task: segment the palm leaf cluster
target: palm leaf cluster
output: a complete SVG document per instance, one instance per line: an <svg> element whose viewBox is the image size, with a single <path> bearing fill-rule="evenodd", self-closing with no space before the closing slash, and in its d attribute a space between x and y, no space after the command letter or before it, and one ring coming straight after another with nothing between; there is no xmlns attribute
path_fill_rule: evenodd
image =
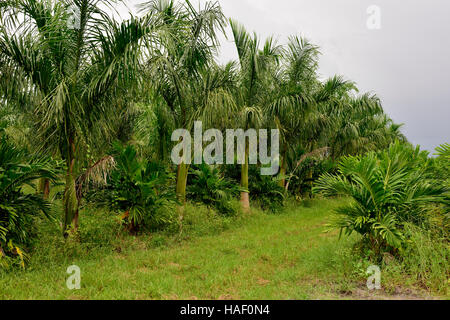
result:
<svg viewBox="0 0 450 320"><path fill-rule="evenodd" d="M9 141L4 136L0 135L0 265L8 266L8 257L16 255L20 258L20 263L23 267L25 255L23 249L31 244L32 234L34 227L34 218L40 215L51 218L51 210L50 203L43 199L41 195L31 194L23 189L28 188L32 190L34 180L42 178L46 178L55 181L57 177L58 171L55 167L55 163L50 159L28 156L26 151L15 146Z"/></svg>
<svg viewBox="0 0 450 320"><path fill-rule="evenodd" d="M0 45L2 70L11 70L4 78L3 87L16 89L5 91L7 104L14 103L20 107L21 96L26 96L33 108L33 118L42 149L65 160L67 169L64 199L65 217L65 229L78 222L78 208L75 193L75 178L83 163L83 157L89 144L94 144L97 136L108 137L114 130L104 118L115 113L116 103L122 95L131 94L124 90L139 81L138 67L142 64L141 52L144 45L152 42L159 21L150 14L140 19L133 17L121 23L110 18L105 10L113 2L90 0L49 1L23 0L11 0L3 3L0 9L0 17L3 26L0 31ZM73 12L76 8L78 24L74 26L70 22ZM18 96L14 90L22 92Z"/></svg>
<svg viewBox="0 0 450 320"><path fill-rule="evenodd" d="M218 166L211 166L204 164L198 166L198 168L192 168L191 173L188 190L188 194L189 198L215 208L221 213L227 215L232 215L237 213L235 208L233 207L232 200L235 195L240 191L234 181L224 176L224 175L220 170Z"/></svg>
<svg viewBox="0 0 450 320"><path fill-rule="evenodd" d="M158 216L158 212L164 208L170 208L171 204L175 202L175 193L168 188L171 177L159 163L139 160L135 148L131 146L123 147L116 143L114 150L115 165L106 178L105 188L94 189L90 196L90 200L98 206L103 207L114 212L119 212L121 216L120 221L130 232L135 233L141 228L152 223L157 224L161 222L157 220L165 217Z"/></svg>
<svg viewBox="0 0 450 320"><path fill-rule="evenodd" d="M405 243L402 225L407 222L422 226L426 223L430 204L443 202L443 194L446 190L445 186L433 184L431 180L427 178L428 160L427 153L407 145L397 143L390 146L387 150L377 153L371 152L363 156L353 156L345 157L340 161L337 175L325 174L315 183L314 191L325 196L347 196L354 200L351 203L336 210L340 216L335 225L348 235L354 232L359 233L363 238L377 254L386 249L401 249Z"/></svg>

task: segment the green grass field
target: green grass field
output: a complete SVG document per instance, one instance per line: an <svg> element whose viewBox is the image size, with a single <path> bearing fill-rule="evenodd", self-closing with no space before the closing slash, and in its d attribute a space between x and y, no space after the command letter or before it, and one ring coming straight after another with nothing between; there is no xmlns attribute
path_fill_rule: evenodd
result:
<svg viewBox="0 0 450 320"><path fill-rule="evenodd" d="M187 206L183 235L178 236L173 232L155 232L132 237L119 230L116 220L111 215L93 210L82 211L81 243L65 243L61 236L58 225L42 222L38 242L25 271L12 271L0 273L0 299L339 299L389 299L432 298L430 292L418 286L417 281L396 271L395 265L386 271L382 270L382 290L371 292L366 288L366 270L369 264L351 252L356 237L338 239L337 230L327 232L333 209L345 200L316 200L301 204L292 204L279 214L269 214L256 210L249 216L234 218L219 217L204 207ZM66 287L67 269L71 264L81 267L81 289L71 291Z"/></svg>

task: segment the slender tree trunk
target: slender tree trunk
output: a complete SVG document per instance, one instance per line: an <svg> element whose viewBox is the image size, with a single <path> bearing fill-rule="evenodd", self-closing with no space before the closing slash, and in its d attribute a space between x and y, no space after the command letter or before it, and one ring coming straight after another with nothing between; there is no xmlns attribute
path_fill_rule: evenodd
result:
<svg viewBox="0 0 450 320"><path fill-rule="evenodd" d="M183 231L183 224L184 214L186 199L186 190L189 165L185 164L186 163L182 163L178 166L177 170L176 191L177 198L180 203L179 208L178 206L179 225L179 229L180 235Z"/></svg>
<svg viewBox="0 0 450 320"><path fill-rule="evenodd" d="M50 188L50 180L45 178L41 178L39 181L39 193L42 194L44 199L48 199L49 198Z"/></svg>
<svg viewBox="0 0 450 320"><path fill-rule="evenodd" d="M241 173L241 187L246 191L241 191L241 201L240 199L242 210L247 214L250 210L249 192L248 189L249 184L248 183L249 159L249 145L247 141L246 140L245 155L245 162L242 166Z"/></svg>
<svg viewBox="0 0 450 320"><path fill-rule="evenodd" d="M308 193L309 194L309 198L312 198L312 191L313 183L312 179L313 175L313 170L311 167L308 171L307 176L309 188Z"/></svg>
<svg viewBox="0 0 450 320"><path fill-rule="evenodd" d="M50 190L50 181L49 179L45 179L44 182L44 186L43 195L44 199L48 199L49 198Z"/></svg>
<svg viewBox="0 0 450 320"><path fill-rule="evenodd" d="M178 165L177 171L176 192L178 200L181 204L184 207L186 199L186 191L187 179L189 167L186 163L180 163L182 164Z"/></svg>
<svg viewBox="0 0 450 320"><path fill-rule="evenodd" d="M285 177L287 169L287 145L285 144L283 144L282 151L280 169L280 176L282 177L279 182L279 185L284 188L285 188L286 183L286 179Z"/></svg>
<svg viewBox="0 0 450 320"><path fill-rule="evenodd" d="M66 161L67 165L67 169L63 202L65 216L64 223L64 236L67 237L70 232L76 233L78 229L78 216L79 212L78 207L78 200L76 194L76 179L74 170L75 168L75 145L74 140L72 137L69 141L69 147L68 156Z"/></svg>
<svg viewBox="0 0 450 320"><path fill-rule="evenodd" d="M285 179L286 169L285 164L285 160L283 159L281 163L280 170L280 176L282 177L279 181L279 185L284 188L285 186L286 181Z"/></svg>

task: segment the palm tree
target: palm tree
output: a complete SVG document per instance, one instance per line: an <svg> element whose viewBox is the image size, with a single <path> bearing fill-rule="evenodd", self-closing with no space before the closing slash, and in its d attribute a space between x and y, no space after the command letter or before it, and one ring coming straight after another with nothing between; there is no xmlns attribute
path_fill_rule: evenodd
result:
<svg viewBox="0 0 450 320"><path fill-rule="evenodd" d="M207 2L203 9L196 10L188 0L181 4L177 4L173 1L160 0L145 3L141 9L160 16L167 31L165 37L160 39L159 45L152 49L147 71L152 82L152 89L158 97L162 98L164 103L157 102L159 108L163 107L166 112L157 111L161 114L169 115L176 128L181 128L191 131L195 120L208 119L213 115L222 116L234 105L228 87L232 71L231 64L223 68L217 66L214 61L214 55L218 46L218 31L222 33L226 24L226 20L218 2ZM186 196L186 187L189 164L184 161L177 168L176 194L183 208Z"/></svg>
<svg viewBox="0 0 450 320"><path fill-rule="evenodd" d="M419 147L414 148L410 145L397 142L384 151L370 152L363 156L353 156L343 157L340 162L338 175L325 174L317 181L314 191L325 196L337 196L341 195L351 197L354 201L336 210L340 216L335 225L348 235L354 232L360 233L378 258L382 250L391 248L401 250L405 240L403 232L403 226L406 221L421 226L428 219L429 205L433 203L444 203L446 187L432 182L427 176L430 160L427 152L421 151Z"/></svg>
<svg viewBox="0 0 450 320"><path fill-rule="evenodd" d="M404 140L399 130L400 126L393 123L392 120L385 115L380 100L377 96L366 93L356 97L351 96L343 98L334 110L330 110L333 117L331 143L331 152L333 159L343 155L354 154L358 154L373 150L382 149L388 147L390 143L396 140Z"/></svg>
<svg viewBox="0 0 450 320"><path fill-rule="evenodd" d="M245 130L259 127L263 120L263 108L266 102L265 96L271 83L269 77L269 70L277 65L281 51L280 47L275 44L272 38L266 40L262 49L260 49L260 42L256 34L252 36L247 32L243 26L232 20L230 20L233 36L239 59L239 65L236 101L238 112L236 116L237 126ZM245 162L242 166L241 175L241 204L244 211L248 211L250 207L248 185L249 149L249 144L246 140L245 151Z"/></svg>
<svg viewBox="0 0 450 320"><path fill-rule="evenodd" d="M54 163L48 159L41 158L35 155L31 156L22 148L16 147L4 134L0 134L0 267L7 265L7 258L5 261L5 256L15 254L19 256L22 267L24 267L24 257L23 246L30 244L30 234L33 221L33 217L42 213L48 217L50 214L50 204L38 195L28 194L23 191L23 187L27 185L31 185L35 179L45 178L55 180L57 176L57 171L54 167Z"/></svg>
<svg viewBox="0 0 450 320"><path fill-rule="evenodd" d="M273 77L275 83L268 107L268 113L275 123L281 134L281 145L280 186L285 187L285 177L288 164L288 152L289 147L294 147L304 133L306 119L314 107L313 91L316 85L316 73L318 65L318 48L302 38L294 37L290 37L287 47L283 52L280 68L276 68Z"/></svg>
<svg viewBox="0 0 450 320"><path fill-rule="evenodd" d="M0 31L0 47L2 64L6 65L11 72L8 78L14 85L21 84L20 90L36 101L35 110L38 132L48 149L52 149L64 159L67 168L65 182L64 203L64 231L66 235L71 226L76 230L78 225L78 202L76 196L76 176L82 165L83 148L92 137L91 132L99 131L104 134L108 132L108 122L103 120L105 115L114 112L115 98L121 94L123 89L135 83L141 73L135 72L141 64L142 46L155 44L155 35L160 24L157 16L150 15L137 19L132 17L126 21L119 23L108 17L107 12L100 7L110 5L110 1L86 0L45 1L29 0L5 0L0 8L0 16L3 26ZM74 8L78 15L78 25L72 26L69 22L72 17L69 8Z"/></svg>
<svg viewBox="0 0 450 320"><path fill-rule="evenodd" d="M377 96L367 93L357 96L358 90L354 82L345 80L340 76L335 76L322 83L318 83L312 94L314 102L314 106L309 113L303 126L302 134L298 141L302 144L302 148L309 152L323 148L328 148L331 157L335 159L343 155L364 153L368 151L387 148L394 140L407 141L400 131L401 125L397 125L385 114L380 100Z"/></svg>

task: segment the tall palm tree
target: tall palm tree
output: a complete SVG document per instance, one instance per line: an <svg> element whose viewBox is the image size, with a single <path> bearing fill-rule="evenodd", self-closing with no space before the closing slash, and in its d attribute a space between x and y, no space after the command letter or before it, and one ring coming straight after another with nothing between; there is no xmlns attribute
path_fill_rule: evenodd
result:
<svg viewBox="0 0 450 320"><path fill-rule="evenodd" d="M152 49L147 71L152 81L152 89L164 102L163 106L177 128L181 128L191 131L195 120L200 120L213 114L217 116L234 105L227 87L232 70L231 65L221 69L215 65L214 56L218 47L218 34L223 31L226 24L226 20L218 2L209 2L201 9L195 9L190 2L176 3L171 0L156 0L143 4L142 9L153 14L160 16L168 32L166 36L160 40L159 45ZM188 161L183 161L177 168L176 192L180 203L184 205L186 194L186 186L189 167Z"/></svg>
<svg viewBox="0 0 450 320"><path fill-rule="evenodd" d="M290 169L288 181L285 186L285 190L288 190L291 179L303 162L310 158L321 158L328 157L330 153L331 138L334 134L333 127L335 120L335 115L330 111L338 107L343 100L343 97L347 97L354 88L354 84L338 76L334 76L322 82L313 78L309 87L308 96L312 97L312 103L307 110L306 114L301 117L301 122L300 133L284 157L286 167ZM311 167L307 169L306 178L309 182L311 188L314 169Z"/></svg>
<svg viewBox="0 0 450 320"><path fill-rule="evenodd" d="M280 171L280 186L285 187L285 176L288 163L288 159L287 155L290 147L294 147L296 143L304 133L306 119L314 107L315 102L313 98L313 92L316 86L316 73L318 66L318 48L302 38L296 37L290 37L288 45L283 51L280 67L275 69L273 76L274 84L267 110L272 120L280 131L281 140Z"/></svg>
<svg viewBox="0 0 450 320"><path fill-rule="evenodd" d="M0 8L0 16L3 26L0 31L0 47L2 64L12 70L8 80L21 85L20 90L30 96L34 96L36 103L35 113L38 124L38 133L49 149L53 148L65 161L67 168L65 182L64 201L64 234L71 228L78 229L78 202L76 196L76 176L81 166L84 153L82 147L90 140L92 131L99 130L104 133L108 133L108 122L104 121L104 115L113 112L115 107L114 100L123 90L136 82L140 74L136 71L141 64L142 49L144 45L150 46L156 42L155 36L160 24L157 16L149 15L139 19L133 17L121 23L109 18L105 7L110 5L111 1L85 0L42 1L32 0L5 0ZM77 24L70 24L75 11Z"/></svg>
<svg viewBox="0 0 450 320"><path fill-rule="evenodd" d="M353 154L357 154L373 150L386 148L392 142L396 139L402 139L398 132L399 126L392 123L392 120L385 115L380 100L377 96L366 93L362 95L354 97L352 96L344 98L337 108L331 111L333 118L331 141L332 158L336 158L344 155Z"/></svg>
<svg viewBox="0 0 450 320"><path fill-rule="evenodd" d="M397 140L406 141L400 131L401 125L396 124L385 114L379 98L375 95L367 93L359 95L355 83L345 80L339 76L334 76L323 83L319 83L313 93L314 107L307 118L299 140L306 151L311 152L319 148L327 147L333 159L350 154L356 154L388 147L390 143Z"/></svg>
<svg viewBox="0 0 450 320"><path fill-rule="evenodd" d="M252 128L256 128L263 122L263 109L267 99L265 99L269 86L272 85L268 76L270 71L278 62L281 52L281 48L275 44L272 38L268 38L265 42L263 48L260 48L260 41L255 33L252 37L243 26L232 20L230 20L235 45L238 55L239 61L238 80L236 98L235 97L238 110L237 117L237 123L239 127L245 130ZM242 166L241 175L241 204L244 211L249 211L250 205L248 187L249 147L248 140L245 143L245 162Z"/></svg>

